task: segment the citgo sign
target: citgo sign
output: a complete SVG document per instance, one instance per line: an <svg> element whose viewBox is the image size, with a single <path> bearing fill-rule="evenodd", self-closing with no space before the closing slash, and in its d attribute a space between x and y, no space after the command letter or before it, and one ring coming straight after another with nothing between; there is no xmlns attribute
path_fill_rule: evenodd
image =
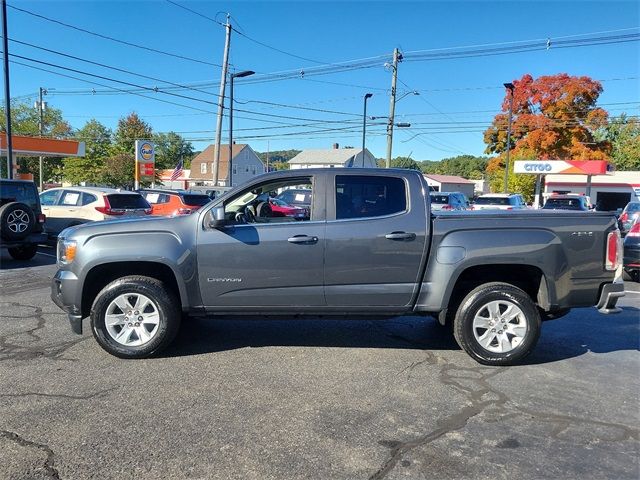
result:
<svg viewBox="0 0 640 480"><path fill-rule="evenodd" d="M558 160L525 160L523 161L514 161L514 173L537 174L570 174L593 175L605 175L608 171L608 162L596 160L576 161L566 160L568 161Z"/></svg>

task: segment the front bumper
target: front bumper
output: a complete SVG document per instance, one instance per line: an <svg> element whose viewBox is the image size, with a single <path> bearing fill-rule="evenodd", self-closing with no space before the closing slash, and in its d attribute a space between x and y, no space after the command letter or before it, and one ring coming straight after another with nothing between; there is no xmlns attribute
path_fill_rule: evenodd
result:
<svg viewBox="0 0 640 480"><path fill-rule="evenodd" d="M55 304L68 314L69 319L72 331L77 334L82 335L82 318L81 301L78 279L74 273L69 271L58 270L52 280L51 289L51 298Z"/></svg>
<svg viewBox="0 0 640 480"><path fill-rule="evenodd" d="M610 283L604 284L596 307L600 313L607 314L620 313L621 309L615 306L619 298L624 296L624 283L620 282Z"/></svg>

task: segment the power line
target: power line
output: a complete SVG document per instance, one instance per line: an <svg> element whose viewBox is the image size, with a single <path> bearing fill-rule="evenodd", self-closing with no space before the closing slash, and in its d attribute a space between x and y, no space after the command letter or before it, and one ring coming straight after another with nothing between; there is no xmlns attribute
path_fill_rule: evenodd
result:
<svg viewBox="0 0 640 480"><path fill-rule="evenodd" d="M160 82L184 89L192 90L210 95L214 95L213 93L202 90L186 85L180 84L135 72L117 67L108 65L98 62L79 57L55 50L18 40L14 39L8 39L12 42L28 46L33 48L76 60L98 66L120 72L143 78ZM154 90L158 92L161 90L156 87Z"/></svg>
<svg viewBox="0 0 640 480"><path fill-rule="evenodd" d="M281 49L265 43L251 37L243 32L233 29L237 34L255 43L264 47L288 56L310 62L323 65L329 62L323 62L298 55L285 51ZM200 17L224 27L225 25L215 19L205 15L195 10L189 8L171 0L165 0L169 3ZM235 20L232 16L231 18Z"/></svg>
<svg viewBox="0 0 640 480"><path fill-rule="evenodd" d="M78 31L97 37L124 45L159 54L197 63L221 68L221 65L214 63L178 54L176 54L137 44L92 31L73 25L24 9L11 5L7 5L9 8L41 19L50 22Z"/></svg>
<svg viewBox="0 0 640 480"><path fill-rule="evenodd" d="M63 77L72 79L86 83L113 89L114 90L119 90L118 88L96 82L65 74L36 66L27 64L13 60L10 63L41 71L42 71ZM156 101L181 107L211 114L213 112L167 100L148 96L143 94L131 92L123 91L124 93L138 96Z"/></svg>
<svg viewBox="0 0 640 480"><path fill-rule="evenodd" d="M190 12L212 22L213 22L225 28L225 24L214 19L201 13L191 9L178 3L171 0L165 0L169 3L177 7Z"/></svg>
<svg viewBox="0 0 640 480"><path fill-rule="evenodd" d="M217 106L217 102L209 101L198 98L170 92L164 91L150 87L147 87L126 81L114 79L106 76L95 74L72 68L59 65L52 63L15 54L9 53L9 56L60 69L96 78L134 87L148 91L190 100Z"/></svg>

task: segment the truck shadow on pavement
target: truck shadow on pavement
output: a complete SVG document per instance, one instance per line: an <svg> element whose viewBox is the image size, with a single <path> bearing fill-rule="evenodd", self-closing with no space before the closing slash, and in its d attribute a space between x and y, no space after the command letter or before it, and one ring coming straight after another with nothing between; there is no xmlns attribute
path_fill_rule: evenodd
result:
<svg viewBox="0 0 640 480"><path fill-rule="evenodd" d="M183 321L180 332L172 345L162 356L170 357L196 355L250 347L254 348L277 346L410 349L452 351L460 350L449 329L441 326L434 320L428 317L399 317L371 320L349 319L244 318L223 317L213 319L193 318ZM541 337L534 351L524 360L523 364L543 364L580 356L588 352L603 353L640 350L640 309L626 306L621 314L604 317L594 310L585 316L586 309L579 309L560 319L543 323Z"/></svg>
<svg viewBox="0 0 640 480"><path fill-rule="evenodd" d="M596 313L595 309L576 309L564 318L543 323L542 333L539 341L533 352L524 360L523 364L542 364L580 356L588 352L600 354L622 351L640 351L640 309L633 307L623 307L623 312L613 315L601 315ZM594 313L585 316L585 311Z"/></svg>
<svg viewBox="0 0 640 480"><path fill-rule="evenodd" d="M302 319L289 317L272 318L256 317L251 319L228 317L217 318L190 318L182 322L180 332L170 348L165 352L164 356L187 356L250 347L288 346L305 347L383 348L454 350L459 348L449 331L430 318L414 317L396 317L388 319L346 319L306 318Z"/></svg>

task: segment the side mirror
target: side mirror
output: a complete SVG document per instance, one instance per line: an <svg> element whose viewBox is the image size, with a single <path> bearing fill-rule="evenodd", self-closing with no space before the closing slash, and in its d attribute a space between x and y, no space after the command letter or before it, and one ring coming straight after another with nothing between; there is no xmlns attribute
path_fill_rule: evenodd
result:
<svg viewBox="0 0 640 480"><path fill-rule="evenodd" d="M211 219L209 225L210 228L219 228L225 226L227 223L225 216L224 206L219 206L212 209L211 214Z"/></svg>

